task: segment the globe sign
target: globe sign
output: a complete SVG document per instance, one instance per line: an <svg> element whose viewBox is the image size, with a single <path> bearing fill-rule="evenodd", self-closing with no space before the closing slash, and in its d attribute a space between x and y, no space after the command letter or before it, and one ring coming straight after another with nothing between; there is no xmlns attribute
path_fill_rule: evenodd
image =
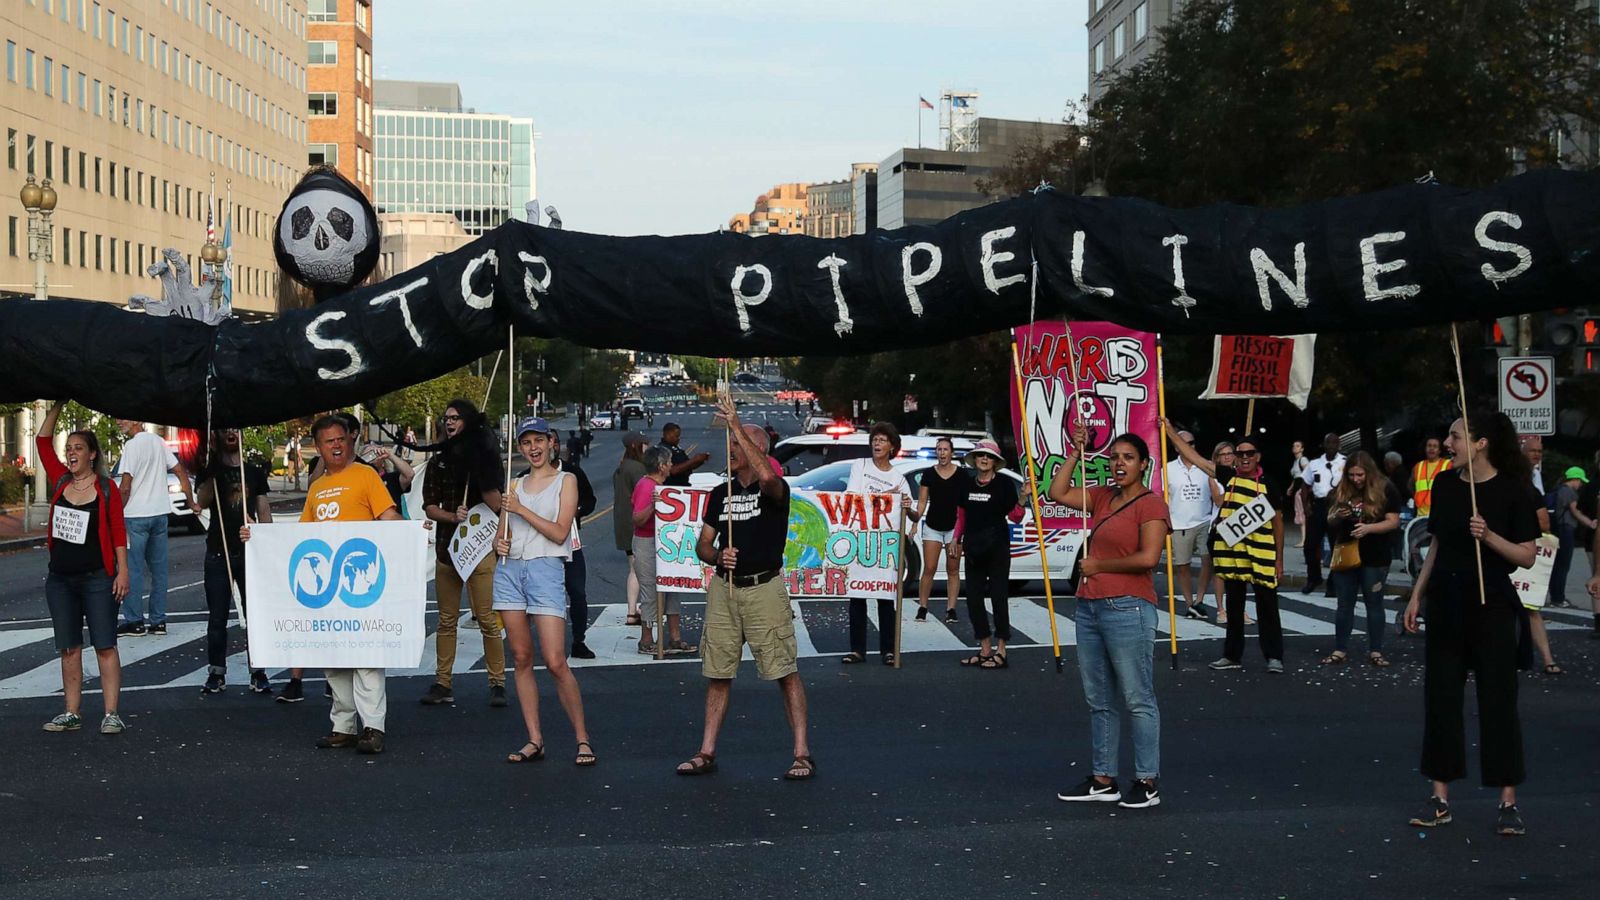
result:
<svg viewBox="0 0 1600 900"><path fill-rule="evenodd" d="M789 569L822 567L824 560L824 551L831 531L821 509L809 498L794 493L791 504L784 558L785 567Z"/></svg>
<svg viewBox="0 0 1600 900"><path fill-rule="evenodd" d="M386 583L386 562L373 542L364 538L354 538L343 542L336 552L327 542L317 539L308 539L297 545L290 555L288 570L289 584L296 601L311 610L326 607L336 596L348 607L358 609L370 606L380 599Z"/></svg>

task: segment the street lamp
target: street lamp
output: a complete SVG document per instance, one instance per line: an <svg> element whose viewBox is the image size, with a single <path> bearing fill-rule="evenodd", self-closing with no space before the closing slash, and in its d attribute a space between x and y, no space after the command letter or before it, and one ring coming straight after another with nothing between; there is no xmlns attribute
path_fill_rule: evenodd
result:
<svg viewBox="0 0 1600 900"><path fill-rule="evenodd" d="M27 229L29 241L28 248L29 259L35 262L35 300L45 300L48 296L48 285L46 264L53 261L53 225L51 221L57 202L57 194L48 178L40 184L35 182L34 176L29 174L19 194L21 202L28 215Z"/></svg>

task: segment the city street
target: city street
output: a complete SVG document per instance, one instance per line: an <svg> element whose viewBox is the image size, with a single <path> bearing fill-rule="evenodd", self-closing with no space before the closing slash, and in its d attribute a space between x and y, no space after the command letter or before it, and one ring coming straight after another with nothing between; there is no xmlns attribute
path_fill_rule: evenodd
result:
<svg viewBox="0 0 1600 900"><path fill-rule="evenodd" d="M1268 678L1252 649L1244 672L1208 672L1222 632L1212 624L1180 620L1180 670L1169 669L1165 641L1157 649L1157 692L1164 710L1162 807L1145 811L1058 803L1053 793L1084 777L1088 756L1086 715L1077 673L1069 600L1057 608L1066 672L1055 674L1043 597L1015 598L1012 670L980 673L956 667L960 649L974 644L964 608L958 625L906 622L904 668L837 665L848 644L843 601L796 603L819 778L809 785L782 782L788 747L778 694L742 669L714 776L691 780L671 773L698 742L703 686L695 659L655 663L632 650L638 631L623 627L622 558L610 540L610 473L620 455L616 432L599 432L586 465L600 500L586 533L594 661L576 661L600 765L593 771L571 767L572 735L545 681L542 706L550 759L516 768L500 761L523 739L516 710L487 708L478 633L461 632L456 707L424 708L415 702L431 681L432 637L419 670L390 673L390 746L377 759L310 747L327 728L326 702L314 686L306 703L289 707L245 691L242 651L231 659L229 692L205 698L199 538L173 535L171 634L123 640L129 732L115 738L38 730L59 707L59 676L42 601L43 551L7 555L0 621L0 728L15 772L47 775L15 779L1 792L0 897L86 889L179 897L320 893L335 883L351 896L561 893L610 897L674 894L805 896L853 890L884 896L1103 894L1570 896L1600 875L1600 861L1580 848L1594 817L1594 774L1596 651L1585 610L1551 611L1552 639L1567 676L1523 676L1522 701L1530 777L1521 800L1531 835L1517 842L1492 835L1493 793L1459 786L1455 825L1422 835L1404 824L1428 791L1415 771L1420 740L1421 642L1390 637L1394 669L1317 666L1332 641L1332 600L1285 592L1288 676ZM720 450L722 435L701 406L655 417L684 424L683 445ZM696 640L702 605L687 603L685 636ZM100 699L84 701L91 723Z"/></svg>

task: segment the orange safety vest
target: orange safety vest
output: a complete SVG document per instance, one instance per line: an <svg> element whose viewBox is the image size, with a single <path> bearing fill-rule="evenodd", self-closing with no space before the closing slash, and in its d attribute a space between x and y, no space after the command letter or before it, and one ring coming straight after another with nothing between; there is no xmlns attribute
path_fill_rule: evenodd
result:
<svg viewBox="0 0 1600 900"><path fill-rule="evenodd" d="M1414 487L1414 499L1417 516L1426 516L1430 514L1432 486L1438 475L1450 468L1451 462L1447 457L1431 461L1427 460L1419 461L1413 468L1412 475Z"/></svg>

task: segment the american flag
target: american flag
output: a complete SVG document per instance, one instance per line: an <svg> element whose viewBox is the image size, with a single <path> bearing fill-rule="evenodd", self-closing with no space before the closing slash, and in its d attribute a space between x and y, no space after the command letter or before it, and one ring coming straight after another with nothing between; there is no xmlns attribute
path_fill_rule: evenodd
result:
<svg viewBox="0 0 1600 900"><path fill-rule="evenodd" d="M211 205L208 201L207 206L206 233L206 241L209 243L215 243L215 231L213 214L213 210Z"/></svg>

